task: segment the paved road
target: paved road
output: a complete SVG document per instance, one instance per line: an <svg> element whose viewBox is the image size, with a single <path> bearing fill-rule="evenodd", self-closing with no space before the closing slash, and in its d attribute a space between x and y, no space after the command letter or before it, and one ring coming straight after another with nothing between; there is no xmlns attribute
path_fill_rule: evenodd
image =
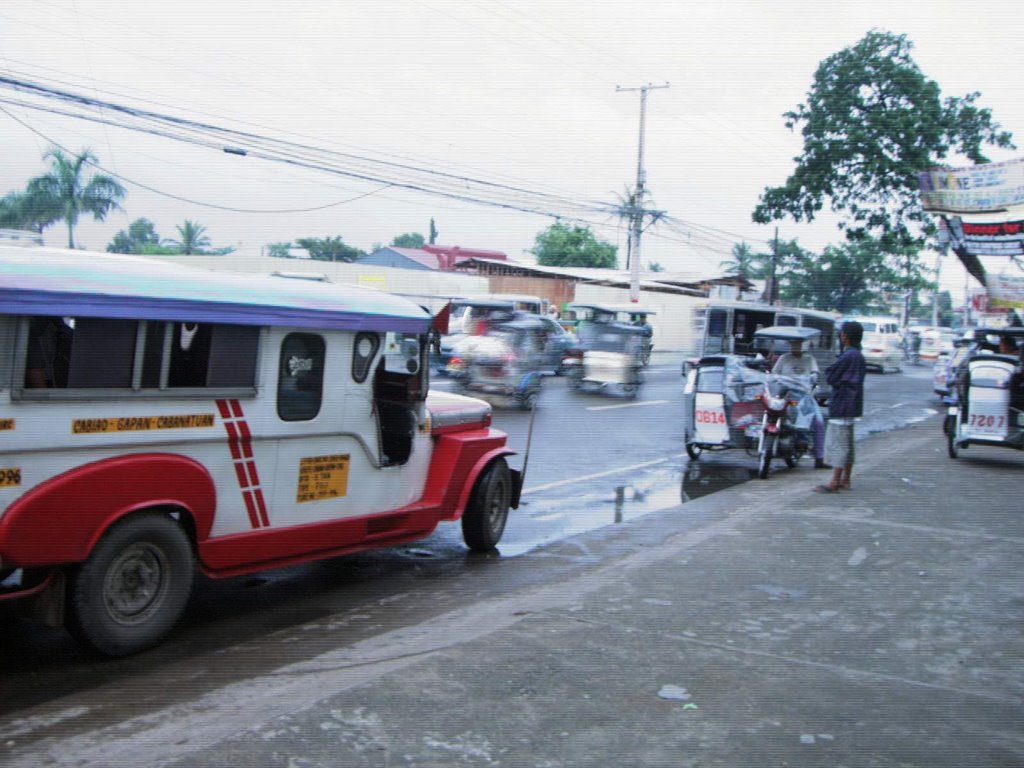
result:
<svg viewBox="0 0 1024 768"><path fill-rule="evenodd" d="M251 659L234 671L243 677L291 658L301 660L330 638L326 634L304 631L294 644L280 645L280 633L323 617L355 612L369 616L370 633L389 629L464 598L448 593L448 581L485 569L494 559L524 554L542 546L698 498L749 479L754 459L738 451L688 462L682 452L682 385L678 360L662 357L648 370L645 385L636 401L570 392L561 378L547 381L536 419L523 507L512 515L499 555L477 556L465 552L458 525L445 525L428 539L416 544L222 582L199 583L185 620L164 646L137 658L101 663L80 650L63 632L41 630L17 617L8 617L0 637L0 714L11 716L28 707L59 701L62 696L104 685L128 685L138 676L160 676L239 645L253 644ZM868 411L862 433L920 419L937 405L928 388L928 370L919 367L900 375L868 376ZM496 411L494 424L509 432L512 446L524 447L530 415L514 411ZM378 606L401 601L411 588L432 587L431 604L403 613L380 612ZM197 667L219 680L215 663L206 661ZM550 577L543 567L535 574L518 574L517 579ZM146 700L161 701L162 691L149 691ZM812 472L805 464L794 473ZM788 471L779 463L780 476Z"/></svg>

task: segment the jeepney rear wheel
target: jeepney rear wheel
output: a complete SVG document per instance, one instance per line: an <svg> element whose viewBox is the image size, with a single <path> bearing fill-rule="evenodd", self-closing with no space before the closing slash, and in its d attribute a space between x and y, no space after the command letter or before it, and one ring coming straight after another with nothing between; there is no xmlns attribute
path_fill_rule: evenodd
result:
<svg viewBox="0 0 1024 768"><path fill-rule="evenodd" d="M462 530L465 543L472 551L489 551L495 548L500 540L507 520L511 495L511 477L507 464L504 459L499 458L489 465L477 480L462 519Z"/></svg>
<svg viewBox="0 0 1024 768"><path fill-rule="evenodd" d="M104 655L114 657L130 655L158 644L179 620L189 599L194 573L194 559L189 539L180 525L164 514L152 512L130 516L115 523L102 536L87 560L70 573L67 601L68 630L78 641Z"/></svg>

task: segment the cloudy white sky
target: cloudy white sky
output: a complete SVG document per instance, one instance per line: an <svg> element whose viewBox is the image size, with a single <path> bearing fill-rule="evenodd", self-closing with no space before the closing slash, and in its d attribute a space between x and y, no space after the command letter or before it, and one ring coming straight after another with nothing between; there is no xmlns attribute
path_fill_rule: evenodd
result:
<svg viewBox="0 0 1024 768"><path fill-rule="evenodd" d="M643 242L643 263L654 261L669 269L715 269L739 240L766 249L775 227L752 224L750 214L765 186L783 183L801 147L780 116L803 100L819 61L877 28L908 35L915 45L915 60L948 96L981 90L982 102L1024 147L1024 51L1019 30L1019 4L1008 0L804 2L642 0L633 4L568 0L327 0L143 3L136 0L6 0L0 7L0 74L105 100L342 153L315 156L351 169L368 158L558 196L567 202L615 201L636 179L639 95L615 88L670 83L649 95L646 138L647 187L654 205L686 223L649 232ZM73 151L89 146L104 167L130 181L124 208L101 224L82 222L80 243L99 251L134 218L149 217L163 237L174 237L185 218L204 224L214 244L256 252L269 243L333 234L364 250L406 231L426 234L433 216L442 244L498 249L520 260L552 218L456 201L249 156L225 155L216 141L206 148L0 102L0 138L4 146L0 194L19 189L46 168L41 158L51 140ZM828 217L814 226L779 222L779 236L817 250L840 237ZM613 217L551 206L550 213L581 217L625 253L626 231ZM943 283L963 288L963 273L948 261ZM66 234L56 225L46 235L48 243L61 245ZM456 178L444 182L451 192L475 192ZM26 98L0 87L0 100ZM992 150L993 160L1018 156ZM413 172L391 166L396 178Z"/></svg>

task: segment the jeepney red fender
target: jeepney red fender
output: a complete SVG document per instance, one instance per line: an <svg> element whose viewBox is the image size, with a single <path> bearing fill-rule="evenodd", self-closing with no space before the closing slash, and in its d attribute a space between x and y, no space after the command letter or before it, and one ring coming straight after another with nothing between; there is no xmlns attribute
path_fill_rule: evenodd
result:
<svg viewBox="0 0 1024 768"><path fill-rule="evenodd" d="M514 455L515 451L506 447L506 435L499 430L487 428L438 435L433 454L424 497L440 507L440 518L444 520L455 520L462 516L476 480L490 462L499 457Z"/></svg>
<svg viewBox="0 0 1024 768"><path fill-rule="evenodd" d="M21 567L36 567L84 561L104 531L117 520L137 510L156 507L177 507L185 510L193 518L198 542L207 539L212 525L216 498L214 483L206 469L194 460L179 455L158 453L127 455L86 464L56 476L31 489L11 505L0 522L0 550L5 564L15 564Z"/></svg>

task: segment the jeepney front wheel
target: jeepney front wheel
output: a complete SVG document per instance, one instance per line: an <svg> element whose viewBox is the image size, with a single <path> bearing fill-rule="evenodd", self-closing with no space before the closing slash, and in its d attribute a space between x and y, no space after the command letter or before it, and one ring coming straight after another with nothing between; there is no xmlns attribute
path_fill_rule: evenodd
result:
<svg viewBox="0 0 1024 768"><path fill-rule="evenodd" d="M181 526L164 514L153 512L134 515L117 522L106 531L87 560L70 573L67 601L68 630L79 641L106 656L115 657L130 655L158 644L179 620L189 599L194 573L194 560L189 540Z"/></svg>
<svg viewBox="0 0 1024 768"><path fill-rule="evenodd" d="M462 518L462 530L465 543L473 551L488 551L494 549L500 540L507 520L511 496L511 477L507 464L504 459L499 458L489 465L478 479Z"/></svg>

